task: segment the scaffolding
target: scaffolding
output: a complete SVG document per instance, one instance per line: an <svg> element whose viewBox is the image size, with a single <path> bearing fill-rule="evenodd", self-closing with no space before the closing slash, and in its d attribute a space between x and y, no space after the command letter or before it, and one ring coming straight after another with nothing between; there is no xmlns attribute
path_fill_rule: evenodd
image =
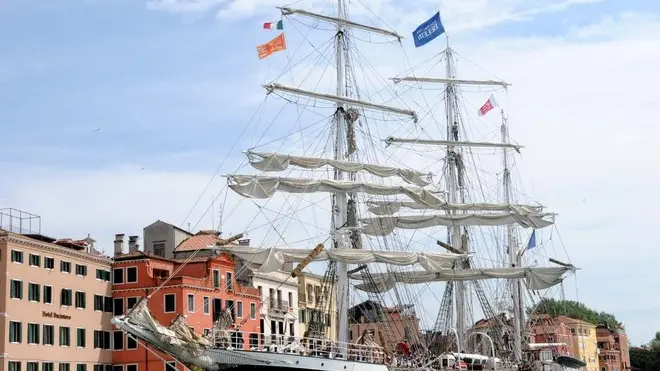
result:
<svg viewBox="0 0 660 371"><path fill-rule="evenodd" d="M0 208L0 228L14 233L23 234L32 234L41 235L41 217L37 215L22 210L11 208Z"/></svg>

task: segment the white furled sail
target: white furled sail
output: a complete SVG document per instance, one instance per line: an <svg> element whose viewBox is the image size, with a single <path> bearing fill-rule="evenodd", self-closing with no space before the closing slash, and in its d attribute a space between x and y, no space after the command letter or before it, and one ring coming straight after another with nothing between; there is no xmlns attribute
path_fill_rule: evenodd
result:
<svg viewBox="0 0 660 371"><path fill-rule="evenodd" d="M345 172L352 173L360 171L364 171L382 178L396 176L408 183L423 187L430 183L430 174L413 170L348 161L309 157L295 156L284 154L271 153L248 151L247 153L250 161L250 165L259 170L267 172L270 171L284 171L290 166L295 166L307 169L314 169L326 166L330 166L334 168Z"/></svg>
<svg viewBox="0 0 660 371"><path fill-rule="evenodd" d="M402 208L406 208L416 210L434 209L441 210L485 211L506 211L523 215L535 212L541 212L544 206L524 205L498 204L482 203L458 204L454 204L446 203L442 205L434 206L428 206L408 201L374 201L370 200L365 203L368 205L368 211L377 215L390 215L400 211Z"/></svg>
<svg viewBox="0 0 660 371"><path fill-rule="evenodd" d="M377 251L350 249L327 249L314 256L313 261L333 261L359 265L370 263L383 263L398 266L411 266L417 264L421 265L426 271L433 272L451 269L454 263L458 260L465 259L467 255L448 253L414 252L398 251ZM237 247L228 247L223 250L245 261L256 271L266 273L279 270L286 263L303 261L310 256L310 249L277 248L261 249Z"/></svg>
<svg viewBox="0 0 660 371"><path fill-rule="evenodd" d="M360 219L364 225L364 234L375 236L383 236L391 234L396 228L407 229L419 229L437 226L504 226L514 224L518 224L523 227L528 228L541 228L549 226L553 224L553 220L547 220L554 214L536 213L535 212L524 214L513 213L503 214L464 214L442 215L400 216L369 218Z"/></svg>
<svg viewBox="0 0 660 371"><path fill-rule="evenodd" d="M381 293L391 290L397 283L414 284L419 284L435 282L460 281L470 281L488 279L523 279L530 290L544 290L561 283L565 273L575 271L574 267L554 267L500 268L451 270L440 272L416 271L383 273L373 273L369 279L371 282L354 285L358 289L367 292ZM363 280L359 274L355 274L350 277L355 280Z"/></svg>
<svg viewBox="0 0 660 371"><path fill-rule="evenodd" d="M440 205L446 202L439 196L439 192L416 187L404 186L388 186L361 182L324 179L301 179L278 177L243 175L228 175L230 189L244 197L257 198L270 198L278 191L290 193L317 193L321 192L336 193L364 193L383 196L394 195L406 195L416 202L426 205Z"/></svg>

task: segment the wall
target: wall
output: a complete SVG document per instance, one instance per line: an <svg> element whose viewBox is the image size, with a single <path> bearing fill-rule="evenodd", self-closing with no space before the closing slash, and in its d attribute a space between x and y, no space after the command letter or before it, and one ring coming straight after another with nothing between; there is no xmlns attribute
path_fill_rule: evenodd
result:
<svg viewBox="0 0 660 371"><path fill-rule="evenodd" d="M103 257L78 252L72 249L0 231L0 257L4 276L9 278L3 282L0 299L2 310L6 315L0 317L1 352L10 356L2 361L2 370L7 370L7 361L22 361L21 370L27 370L26 361L45 362L55 362L52 369L59 370L58 363L69 363L71 371L76 370L76 364L85 364L87 371L92 371L96 364L110 364L112 360L112 351L95 348L94 330L111 331L111 313L95 310L94 295L111 297L110 282L96 278L96 268L108 272L110 268L110 260ZM21 322L21 343L10 343L8 333L11 320ZM22 299L9 299L11 279L22 281ZM38 324L37 344L28 344L28 323ZM53 325L53 345L44 345L44 325ZM61 305L62 289L71 289L72 305ZM69 346L60 345L60 328L69 328ZM21 251L23 255L23 264L11 262L11 250ZM39 285L39 297L29 301L30 283ZM45 303L44 286L50 286L52 290L52 303ZM84 307L76 308L76 292L84 293ZM84 329L84 344L77 346L77 328ZM30 266L30 253L39 257L39 266ZM70 263L71 273L61 272L62 261ZM76 265L86 266L86 275L76 273ZM53 259L53 269L46 269L45 262L47 257ZM41 363L38 369L42 370Z"/></svg>
<svg viewBox="0 0 660 371"><path fill-rule="evenodd" d="M261 291L261 296L262 304L260 312L260 318L264 321L261 330L268 344L272 335L278 334L283 335L300 337L300 326L298 317L298 281L290 277L290 274L283 272L274 272L266 274L254 272L253 277L253 286ZM287 302L287 307L281 311L276 308L271 306L270 289L274 292L273 302L277 304L277 291L281 289L281 298L282 302ZM271 328L274 320L275 328ZM280 329L280 323L282 323L282 329ZM290 294L291 300L288 299Z"/></svg>
<svg viewBox="0 0 660 371"><path fill-rule="evenodd" d="M164 258L174 258L174 249L184 240L192 235L168 223L159 220L144 228L143 231L144 251L150 254L154 254L153 245L158 242L165 242L165 251Z"/></svg>
<svg viewBox="0 0 660 371"><path fill-rule="evenodd" d="M299 307L298 314L300 334L304 334L311 319L311 310L317 310L317 303L319 299L315 294L321 290L322 277L305 272L298 277L298 303ZM337 341L337 307L336 298L331 291L324 302L323 308L318 308L322 311L323 315L329 315L330 321L326 323L326 338ZM311 295L308 286L312 286Z"/></svg>

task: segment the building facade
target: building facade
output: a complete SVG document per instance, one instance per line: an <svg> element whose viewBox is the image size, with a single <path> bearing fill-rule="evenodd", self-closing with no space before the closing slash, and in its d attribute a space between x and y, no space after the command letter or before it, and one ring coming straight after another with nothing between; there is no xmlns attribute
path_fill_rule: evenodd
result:
<svg viewBox="0 0 660 371"><path fill-rule="evenodd" d="M574 341L573 346L573 355L587 364L586 371L599 371L598 351L597 342L596 326L588 322L564 316L559 316L555 319L569 328L573 336Z"/></svg>
<svg viewBox="0 0 660 371"><path fill-rule="evenodd" d="M217 319L223 310L230 309L234 318L234 323L230 329L234 347L241 349L259 345L259 313L260 299L257 289L238 284L235 279L235 266L231 256L224 254L214 256L184 259L168 259L140 251L124 254L121 241L116 241L112 288L114 314L119 315L127 312L142 298L149 295L148 307L159 323L167 326L179 315L186 315L185 323L201 334L210 334ZM145 347L124 335L120 330L112 333L114 371L136 371L157 370L172 371L184 368L167 355Z"/></svg>
<svg viewBox="0 0 660 371"><path fill-rule="evenodd" d="M535 360L552 360L554 355L561 355L575 357L576 339L568 325L558 320L547 315L539 315L530 318L530 339L529 346L532 351Z"/></svg>
<svg viewBox="0 0 660 371"><path fill-rule="evenodd" d="M631 370L630 360L627 335L621 331L609 328L608 326L602 325L596 328L599 356L599 371L627 371Z"/></svg>
<svg viewBox="0 0 660 371"><path fill-rule="evenodd" d="M285 344L291 341L293 337L300 337L300 325L298 315L298 281L290 277L289 273L282 271L267 273L261 273L255 272L251 274L251 280L254 287L258 290L262 303L260 310L260 321L259 330L263 338L266 345L273 344Z"/></svg>
<svg viewBox="0 0 660 371"><path fill-rule="evenodd" d="M420 335L419 320L412 306L398 307L391 308L385 307L374 301L368 300L349 309L349 341L355 341L367 330L372 330L376 332L376 339L380 344L380 334L384 335L385 345L390 349L394 349L398 342L407 342L413 345L421 343Z"/></svg>
<svg viewBox="0 0 660 371"><path fill-rule="evenodd" d="M177 247L185 240L193 236L192 233L168 223L158 220L157 221L144 228L143 231L144 251L149 254L171 259L175 257L174 252Z"/></svg>
<svg viewBox="0 0 660 371"><path fill-rule="evenodd" d="M0 266L6 280L0 287L0 306L3 312L0 318L0 354L4 355L0 367L0 371L111 371L112 352L108 342L112 328L110 321L112 315L111 268L111 260L96 251L92 245L93 240L52 239L42 235L23 235L0 230Z"/></svg>
<svg viewBox="0 0 660 371"><path fill-rule="evenodd" d="M313 321L317 321L318 324L322 318L325 327L325 338L332 340L337 341L337 305L335 296L330 291L330 287L323 287L323 277L307 272L303 272L298 277L298 317L300 325L299 334L304 335L308 329L308 325Z"/></svg>

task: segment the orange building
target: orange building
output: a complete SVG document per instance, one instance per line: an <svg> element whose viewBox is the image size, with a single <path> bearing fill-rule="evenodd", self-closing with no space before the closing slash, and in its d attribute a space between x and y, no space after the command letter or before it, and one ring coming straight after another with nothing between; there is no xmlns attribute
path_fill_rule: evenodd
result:
<svg viewBox="0 0 660 371"><path fill-rule="evenodd" d="M631 369L627 335L621 331L612 329L605 325L599 325L596 331L597 333L599 369L607 371L626 371Z"/></svg>
<svg viewBox="0 0 660 371"><path fill-rule="evenodd" d="M143 297L150 295L148 307L157 320L163 325L167 325L180 314L185 315L187 324L200 334L209 334L212 330L214 322L222 311L228 308L232 309L235 321L232 337L235 348L257 346L259 329L258 309L260 305L260 295L256 288L242 286L236 282L235 265L232 257L224 253L218 256L188 258L184 259L169 259L139 251L136 243L137 237L133 236L129 239L129 253L124 253L123 244L123 235L116 235L112 290L114 315L121 315L131 308ZM113 333L113 371L145 371L149 370L166 371L184 368L177 364L168 356L143 346L116 329ZM192 239L206 237L202 235L188 237L187 243L193 243ZM161 289L155 290L162 285Z"/></svg>

